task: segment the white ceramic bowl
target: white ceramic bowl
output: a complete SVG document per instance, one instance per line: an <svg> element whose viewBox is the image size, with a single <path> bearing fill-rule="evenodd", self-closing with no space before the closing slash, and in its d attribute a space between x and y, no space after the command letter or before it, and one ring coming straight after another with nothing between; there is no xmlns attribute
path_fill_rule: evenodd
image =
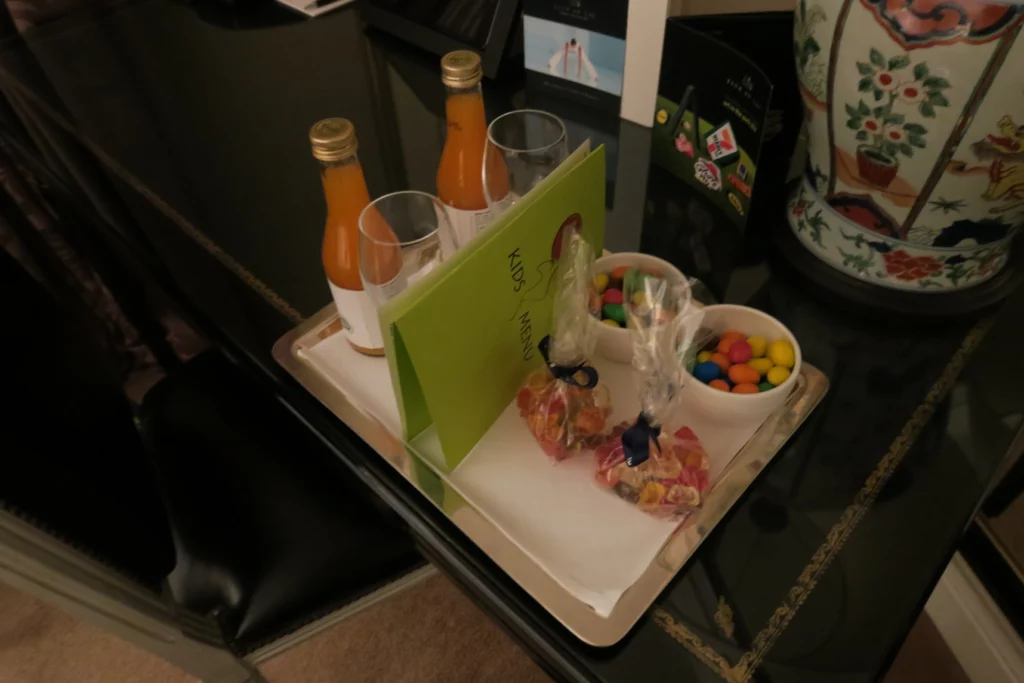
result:
<svg viewBox="0 0 1024 683"><path fill-rule="evenodd" d="M765 418L784 403L794 387L801 369L802 359L801 349L796 339L787 327L773 317L759 310L745 306L724 304L705 307L701 326L709 328L717 335L733 329L749 336L762 336L770 343L783 338L792 344L795 356L795 363L787 380L772 390L755 394L734 394L715 389L701 382L687 372L684 386L691 395L687 397L686 404L706 418L718 422L730 422Z"/></svg>
<svg viewBox="0 0 1024 683"><path fill-rule="evenodd" d="M618 266L628 266L658 271L671 283L681 283L686 280L681 271L665 260L646 254L630 252L620 252L597 258L594 263L594 274L609 273ZM633 352L632 340L629 331L625 328L616 328L603 324L591 315L591 323L596 329L596 352L603 357L616 362L628 364L632 362Z"/></svg>

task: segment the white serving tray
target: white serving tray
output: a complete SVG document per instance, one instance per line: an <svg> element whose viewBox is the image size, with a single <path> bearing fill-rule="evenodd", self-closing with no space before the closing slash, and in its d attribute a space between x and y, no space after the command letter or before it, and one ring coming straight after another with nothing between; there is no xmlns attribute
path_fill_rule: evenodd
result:
<svg viewBox="0 0 1024 683"><path fill-rule="evenodd" d="M788 402L761 424L715 434L692 425L707 450L728 456L712 462L712 487L701 510L679 525L654 520L592 484L593 466L585 461L551 466L540 452L531 442L520 443L511 451L528 460L512 463L494 448L476 449L452 472L447 471L431 433L421 436L412 446L402 443L401 424L385 358L369 358L352 350L343 336L332 304L285 336L274 346L274 356L292 375L441 509L449 519L577 637L594 646L608 646L624 636L826 393L829 382L820 371L805 363ZM571 517L552 527L549 515L561 489L571 489L589 518L600 517L609 537L577 531L582 520ZM544 503L524 513L517 490L532 481L544 482L544 491L530 491ZM617 417L635 416L635 391L619 393L633 396L632 402L616 395ZM588 571L595 557L628 556L604 571ZM594 361L612 383L616 374L628 373L628 367ZM482 446L496 428L507 437L515 432L512 418L506 417L503 431L501 418L481 442ZM518 469L520 476L510 482L507 476ZM630 527L639 530L635 539L628 534ZM543 531L537 527L541 519L548 522Z"/></svg>

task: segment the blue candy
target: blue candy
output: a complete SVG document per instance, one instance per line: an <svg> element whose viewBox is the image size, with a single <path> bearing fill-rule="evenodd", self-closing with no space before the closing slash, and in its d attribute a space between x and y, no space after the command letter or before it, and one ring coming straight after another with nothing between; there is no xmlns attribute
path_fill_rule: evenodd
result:
<svg viewBox="0 0 1024 683"><path fill-rule="evenodd" d="M721 369L719 365L712 361L705 361L696 365L693 370L694 377L706 384L713 380L718 379L721 375Z"/></svg>

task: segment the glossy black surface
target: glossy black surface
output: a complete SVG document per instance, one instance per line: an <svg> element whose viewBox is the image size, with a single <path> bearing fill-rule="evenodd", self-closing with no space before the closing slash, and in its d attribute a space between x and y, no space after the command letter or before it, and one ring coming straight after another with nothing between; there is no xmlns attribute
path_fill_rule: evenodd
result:
<svg viewBox="0 0 1024 683"><path fill-rule="evenodd" d="M297 23L286 10L260 9L255 17L222 17L165 0L80 10L9 40L0 53L0 84L10 104L3 135L97 216L102 237L122 244L171 290L205 329L252 368L410 527L422 550L509 630L554 676L570 680L718 681L723 676L780 681L869 681L883 673L953 551L1022 420L1024 368L1011 352L1024 302L1019 292L999 309L921 326L903 318L872 315L824 294L775 254L772 232L785 200L781 176L758 187L752 220L741 234L664 172L648 166L650 131L631 124L591 118L577 107L533 98L515 72L483 85L490 115L524 105L553 109L566 119L572 144L587 137L608 145L608 249L650 251L705 280L721 300L760 307L784 321L801 341L805 359L828 374L832 387L826 399L628 637L614 647L599 650L581 644L443 519L421 495L275 366L268 353L276 338L331 300L318 258L325 208L305 132L319 118L344 114L355 122L369 188L374 195L405 188L431 191L445 130L436 58L365 32L352 9ZM993 329L977 343L988 321Z"/></svg>

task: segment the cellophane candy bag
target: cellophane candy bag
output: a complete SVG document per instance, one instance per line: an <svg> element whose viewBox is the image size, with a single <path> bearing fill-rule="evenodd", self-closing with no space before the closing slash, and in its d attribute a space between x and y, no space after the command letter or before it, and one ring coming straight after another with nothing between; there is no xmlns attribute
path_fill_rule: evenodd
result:
<svg viewBox="0 0 1024 683"><path fill-rule="evenodd" d="M614 428L605 443L596 450L599 483L646 512L655 516L681 518L698 510L709 487L709 458L694 433L686 426L668 432L667 427L677 419L678 402L684 379L684 361L700 332L701 308L693 303L689 284L674 284L654 278L635 282L632 292L625 292L626 300L633 301L635 292L642 292L641 304L628 307L634 351L633 364L642 377L641 411L634 424L622 423Z"/></svg>
<svg viewBox="0 0 1024 683"><path fill-rule="evenodd" d="M517 394L517 405L521 416L545 453L557 462L585 450L591 450L603 442L607 420L611 412L611 403L608 389L598 383L598 372L587 364L596 342L595 331L589 320L588 302L594 255L592 247L573 230L565 230L554 299L552 333L540 341L539 349L545 361L545 367L531 372Z"/></svg>

